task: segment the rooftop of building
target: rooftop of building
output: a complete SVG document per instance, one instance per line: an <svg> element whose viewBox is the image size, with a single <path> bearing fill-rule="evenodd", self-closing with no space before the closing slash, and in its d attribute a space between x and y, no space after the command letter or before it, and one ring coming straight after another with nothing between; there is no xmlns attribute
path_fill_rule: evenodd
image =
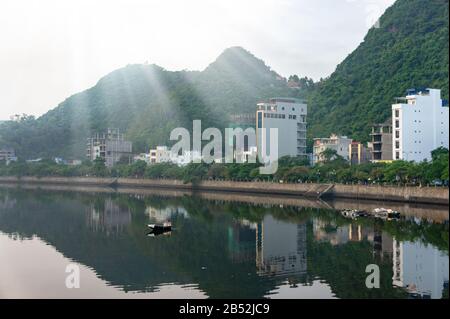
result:
<svg viewBox="0 0 450 319"><path fill-rule="evenodd" d="M422 87L418 87L420 88L411 88L407 90L406 89L405 96L401 97L395 97L394 100L395 104L406 104L409 100L414 100L418 97L423 97L432 96L436 97L441 98L441 90L439 89L428 88ZM442 106L448 106L448 101L444 100L442 102Z"/></svg>
<svg viewBox="0 0 450 319"><path fill-rule="evenodd" d="M261 101L257 104L266 104L285 103L300 104L304 104L307 103L303 100L298 98L282 97L274 97L267 100Z"/></svg>

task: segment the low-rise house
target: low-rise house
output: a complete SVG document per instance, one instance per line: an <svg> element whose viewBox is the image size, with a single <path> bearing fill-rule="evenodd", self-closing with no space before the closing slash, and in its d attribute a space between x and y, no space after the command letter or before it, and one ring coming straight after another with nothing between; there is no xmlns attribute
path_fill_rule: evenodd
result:
<svg viewBox="0 0 450 319"><path fill-rule="evenodd" d="M371 155L371 162L385 162L392 161L393 157L392 148L392 140L393 136L392 131L392 120L390 119L385 122L386 123L374 124L372 126L372 130L370 135L371 141L368 145Z"/></svg>
<svg viewBox="0 0 450 319"><path fill-rule="evenodd" d="M314 165L325 161L325 156L324 158L323 152L328 149L335 150L337 154L343 158L348 161L350 160L349 155L349 147L352 142L352 139L350 139L345 136L340 136L333 134L328 138L315 138L314 140L313 153L313 157Z"/></svg>
<svg viewBox="0 0 450 319"><path fill-rule="evenodd" d="M149 155L149 162L150 164L159 163L166 163L171 161L171 152L168 148L167 146L157 146L156 149L151 149Z"/></svg>

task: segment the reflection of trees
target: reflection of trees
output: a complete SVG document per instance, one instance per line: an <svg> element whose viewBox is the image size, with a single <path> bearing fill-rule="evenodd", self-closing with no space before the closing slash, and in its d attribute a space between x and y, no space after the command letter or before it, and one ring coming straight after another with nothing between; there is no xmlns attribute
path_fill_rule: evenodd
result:
<svg viewBox="0 0 450 319"><path fill-rule="evenodd" d="M15 206L16 202L17 201L6 194L0 194L0 213L4 210L11 209Z"/></svg>
<svg viewBox="0 0 450 319"><path fill-rule="evenodd" d="M166 197L139 197L131 195L88 194L38 191L0 190L0 196L16 199L16 206L5 209L0 216L0 230L9 234L16 233L25 238L36 234L65 255L95 269L99 277L113 285L122 287L126 291L153 291L161 283L172 282L182 284L195 283L212 298L252 298L264 296L287 279L293 285L307 285L310 278L318 277L328 282L337 297L363 298L368 297L403 297L401 291L392 288L392 258L381 259L373 256L374 244L365 240L333 246L328 242L319 242L314 239L312 220L318 218L329 232L344 226L354 225L409 240L420 239L441 248L448 244L448 225L427 223L417 224L411 221L387 222L364 219L354 221L344 218L334 211L319 209L302 209L295 207L263 206L208 201L193 197L170 198ZM252 229L243 230L244 220L254 223L261 222L268 213L278 220L294 224L306 224L307 274L278 278L257 275L255 259L251 258L251 250L256 251L256 240L251 240ZM108 201L130 215L129 222L121 224L121 231L110 237L101 232L94 232L86 224L85 212L87 208L106 209ZM187 212L189 219L182 214L175 214L172 221L176 228L171 237L151 239L146 237L148 218L144 211L150 206L158 210L173 207L183 207ZM365 287L365 266L371 263L379 263L382 274L382 289L370 291Z"/></svg>

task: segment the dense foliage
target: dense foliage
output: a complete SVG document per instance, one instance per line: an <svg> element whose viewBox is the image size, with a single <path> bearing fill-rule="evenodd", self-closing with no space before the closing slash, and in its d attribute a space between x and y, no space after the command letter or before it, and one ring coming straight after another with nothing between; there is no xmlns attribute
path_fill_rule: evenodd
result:
<svg viewBox="0 0 450 319"><path fill-rule="evenodd" d="M254 113L256 103L260 100L275 96L288 96L308 99L308 145L311 152L311 138L327 136L332 133L347 135L357 140L368 141L371 123L383 122L390 116L393 97L404 95L406 89L413 87L429 87L442 89L444 98L448 99L448 50L448 0L399 0L380 18L380 28L372 28L359 47L344 60L330 77L317 83L306 77L290 76L288 82L273 71L261 60L242 48L234 47L226 50L202 72L185 71L171 72L155 65L131 65L115 71L102 78L94 87L70 97L46 114L37 119L27 116L18 117L15 121L0 122L0 147L6 146L14 148L20 158L54 157L84 158L86 138L109 127L120 128L133 143L135 153L146 151L151 147L169 144L169 135L172 129L179 127L192 128L192 119L201 119L203 128L212 126L222 129L230 124L232 115Z"/></svg>
<svg viewBox="0 0 450 319"><path fill-rule="evenodd" d="M372 28L358 48L345 59L331 76L317 85L309 100L309 110L310 136L319 137L327 136L333 132L351 136L356 140L367 141L371 124L385 122L391 115L391 107L394 97L404 96L406 89L418 87L429 87L443 90L444 99L448 99L449 71L449 0L399 0L380 18L380 28Z"/></svg>
<svg viewBox="0 0 450 319"><path fill-rule="evenodd" d="M86 162L79 166L70 166L57 164L50 160L45 160L35 163L28 163L21 161L8 165L0 163L0 176L88 176L111 177L125 177L159 179L178 179L187 182L196 182L210 179L248 181L265 181L289 183L309 182L328 183L396 184L401 185L440 185L449 180L449 153L447 149L440 148L432 152L432 161L418 163L402 161L395 161L389 164L385 163L369 163L358 165L350 165L344 160L338 156L333 156L322 164L310 168L304 160L288 157L284 157L279 160L277 172L273 175L259 175L259 169L260 165L256 163L238 164L218 164L192 163L186 166L182 167L169 163L164 163L147 165L144 161L138 161L132 164L119 164L108 170L102 160L98 159L92 163Z"/></svg>
<svg viewBox="0 0 450 319"><path fill-rule="evenodd" d="M284 96L292 93L286 84L286 80L281 78L260 60L247 51L239 47L234 47L226 50L210 65L202 72L181 71L171 72L155 65L129 65L113 72L102 78L94 87L70 97L48 113L37 119L29 116L19 116L15 120L0 124L0 147L5 145L14 148L19 157L27 159L45 157L83 158L85 154L86 139L95 132L102 132L109 127L118 128L125 133L125 137L133 142L133 151L137 153L147 151L151 147L168 144L170 133L176 127L192 128L192 119L202 119L202 128L213 127L223 128L229 124L231 114L254 113L256 101L273 96Z"/></svg>

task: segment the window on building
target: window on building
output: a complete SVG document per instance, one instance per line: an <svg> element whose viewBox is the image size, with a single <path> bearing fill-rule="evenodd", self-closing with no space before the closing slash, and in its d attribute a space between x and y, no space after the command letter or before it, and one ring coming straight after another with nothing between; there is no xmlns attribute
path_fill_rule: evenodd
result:
<svg viewBox="0 0 450 319"><path fill-rule="evenodd" d="M296 119L296 115L293 115L292 119L293 118L295 121Z"/></svg>
<svg viewBox="0 0 450 319"><path fill-rule="evenodd" d="M399 116L399 110L395 110L395 117L398 118Z"/></svg>
<svg viewBox="0 0 450 319"><path fill-rule="evenodd" d="M398 141L396 141L395 146L396 144L396 149L399 149L400 147L400 142Z"/></svg>
<svg viewBox="0 0 450 319"><path fill-rule="evenodd" d="M400 127L399 122L397 119L395 122L395 127L398 128Z"/></svg>
<svg viewBox="0 0 450 319"><path fill-rule="evenodd" d="M399 160L400 158L400 153L398 152L396 152L396 160Z"/></svg>

